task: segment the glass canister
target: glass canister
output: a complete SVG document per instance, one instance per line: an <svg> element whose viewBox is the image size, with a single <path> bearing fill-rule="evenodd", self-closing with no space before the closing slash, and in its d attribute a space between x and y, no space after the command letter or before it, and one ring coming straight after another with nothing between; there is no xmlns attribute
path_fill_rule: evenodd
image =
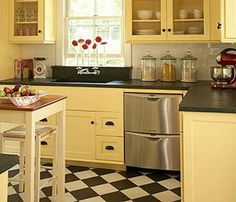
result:
<svg viewBox="0 0 236 202"><path fill-rule="evenodd" d="M169 51L167 51L165 56L161 57L161 72L162 72L161 76L161 80L164 81L176 81L176 71L177 61L175 57L171 56L171 55Z"/></svg>
<svg viewBox="0 0 236 202"><path fill-rule="evenodd" d="M181 59L181 82L196 82L197 80L197 58L193 57L190 51L188 51L185 56Z"/></svg>
<svg viewBox="0 0 236 202"><path fill-rule="evenodd" d="M141 62L141 80L144 81L155 81L157 80L156 63L156 58L155 58L152 56L151 55L149 51L148 51L146 55L142 57Z"/></svg>

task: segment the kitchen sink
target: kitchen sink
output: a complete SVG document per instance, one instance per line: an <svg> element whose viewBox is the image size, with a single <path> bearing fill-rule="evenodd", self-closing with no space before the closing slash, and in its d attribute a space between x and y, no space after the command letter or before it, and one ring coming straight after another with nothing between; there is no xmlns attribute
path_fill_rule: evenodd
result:
<svg viewBox="0 0 236 202"><path fill-rule="evenodd" d="M107 83L112 81L114 80L102 79L83 79L79 78L81 79L60 79L52 80L52 82L73 82L88 83Z"/></svg>

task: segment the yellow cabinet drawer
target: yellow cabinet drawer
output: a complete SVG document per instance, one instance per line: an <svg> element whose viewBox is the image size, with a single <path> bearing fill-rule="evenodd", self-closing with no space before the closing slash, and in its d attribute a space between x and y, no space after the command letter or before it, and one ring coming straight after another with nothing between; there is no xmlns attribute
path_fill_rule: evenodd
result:
<svg viewBox="0 0 236 202"><path fill-rule="evenodd" d="M98 160L117 161L124 161L124 147L123 138L121 137L112 137L100 136L96 136L96 159Z"/></svg>
<svg viewBox="0 0 236 202"><path fill-rule="evenodd" d="M120 114L116 113L111 113L107 112L101 113L103 112L98 112L96 115L96 135L115 136L123 136L122 123L122 117Z"/></svg>

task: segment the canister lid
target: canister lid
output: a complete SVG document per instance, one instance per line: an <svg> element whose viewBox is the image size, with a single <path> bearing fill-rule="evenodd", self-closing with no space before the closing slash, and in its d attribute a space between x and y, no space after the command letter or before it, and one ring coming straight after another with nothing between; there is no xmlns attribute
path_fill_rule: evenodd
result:
<svg viewBox="0 0 236 202"><path fill-rule="evenodd" d="M171 55L170 52L171 51L166 51L166 55L160 58L162 60L176 60L176 58Z"/></svg>
<svg viewBox="0 0 236 202"><path fill-rule="evenodd" d="M140 59L145 60L156 60L156 58L152 56L151 55L150 51L147 51L146 55L145 55Z"/></svg>
<svg viewBox="0 0 236 202"><path fill-rule="evenodd" d="M197 58L193 56L191 52L189 51L187 51L184 57L180 59L183 60L197 60Z"/></svg>

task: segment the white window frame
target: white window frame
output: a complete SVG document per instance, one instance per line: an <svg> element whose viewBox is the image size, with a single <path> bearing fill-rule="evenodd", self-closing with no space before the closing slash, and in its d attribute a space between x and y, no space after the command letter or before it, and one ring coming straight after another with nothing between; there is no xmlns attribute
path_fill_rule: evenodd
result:
<svg viewBox="0 0 236 202"><path fill-rule="evenodd" d="M68 23L68 20L66 16L66 0L57 0L57 33L56 52L56 65L65 65L65 60L67 52L66 47L67 39L68 37L67 36L66 23ZM124 16L122 16L122 20L121 27L122 25L121 42L121 54L123 54L124 60L124 66L130 66L132 65L131 61L131 44L128 44L124 42ZM125 1L123 4L123 8L125 3ZM74 17L77 19L78 19L78 17ZM124 1L126 0L122 0Z"/></svg>

